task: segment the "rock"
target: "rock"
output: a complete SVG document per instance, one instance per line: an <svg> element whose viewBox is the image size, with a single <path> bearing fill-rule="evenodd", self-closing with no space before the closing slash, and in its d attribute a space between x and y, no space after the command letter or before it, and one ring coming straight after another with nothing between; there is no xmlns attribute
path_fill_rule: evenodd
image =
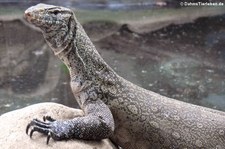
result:
<svg viewBox="0 0 225 149"><path fill-rule="evenodd" d="M52 139L50 139L49 145L46 145L46 136L36 132L35 131L31 140L25 132L26 127L29 122L34 118L42 119L43 115L48 115L53 117L56 119L69 119L73 118L77 116L81 116L84 114L81 110L70 108L60 104L52 103L41 103L39 104L32 105L25 108L9 112L4 114L0 116L0 129L1 127L0 140L1 148L8 149L13 149L19 147L19 148L28 149L53 148L51 149L70 149L74 148L83 149L116 149L108 139L105 139L99 142L93 141L76 140L62 141L55 141Z"/></svg>

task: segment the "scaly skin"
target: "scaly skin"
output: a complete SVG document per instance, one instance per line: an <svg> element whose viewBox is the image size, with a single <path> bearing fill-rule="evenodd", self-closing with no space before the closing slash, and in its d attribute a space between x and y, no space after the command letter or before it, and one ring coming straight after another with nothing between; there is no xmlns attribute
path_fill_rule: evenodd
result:
<svg viewBox="0 0 225 149"><path fill-rule="evenodd" d="M30 137L36 131L47 135L47 144L50 137L56 140L64 140L72 138L90 140L100 140L105 138L109 138L124 149L154 149L167 148L176 149L189 148L194 149L198 148L217 149L225 149L225 113L207 108L202 107L186 103L165 97L137 86L127 81L116 74L105 62L101 57L71 10L63 7L42 4L38 4L25 11L25 16L28 21L41 29L47 42L55 54L63 61L70 71L71 83L71 87L74 95L81 108L85 112L85 116L76 118L69 120L55 120L50 117L45 117L43 122L34 118L27 126L27 134L31 127Z"/></svg>

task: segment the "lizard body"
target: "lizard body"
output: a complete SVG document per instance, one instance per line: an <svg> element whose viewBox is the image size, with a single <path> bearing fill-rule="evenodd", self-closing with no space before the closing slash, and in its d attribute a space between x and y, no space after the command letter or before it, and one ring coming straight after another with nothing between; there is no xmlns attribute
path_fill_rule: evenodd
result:
<svg viewBox="0 0 225 149"><path fill-rule="evenodd" d="M118 75L109 67L101 57L88 37L72 11L67 8L43 4L39 4L30 8L25 11L25 16L28 21L41 29L46 40L53 51L65 64L69 69L71 80L71 86L74 96L81 108L85 112L85 117L79 117L69 120L55 120L50 117L44 117L44 121L48 119L48 122L43 122L34 118L27 126L26 133L31 127L30 136L36 131L47 135L47 144L51 136L55 140L64 140L72 138L90 140L100 140L105 138L109 138L118 145L125 149L155 149L166 148L170 149L195 148L221 149L225 148L225 113L207 108L194 105L165 97L153 92L144 89L124 79Z"/></svg>

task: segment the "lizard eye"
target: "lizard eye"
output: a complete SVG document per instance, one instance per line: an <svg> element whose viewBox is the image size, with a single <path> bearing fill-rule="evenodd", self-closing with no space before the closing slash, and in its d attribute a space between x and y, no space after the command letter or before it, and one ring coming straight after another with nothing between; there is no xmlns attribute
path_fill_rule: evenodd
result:
<svg viewBox="0 0 225 149"><path fill-rule="evenodd" d="M57 10L56 10L52 13L55 15L56 15L61 11Z"/></svg>

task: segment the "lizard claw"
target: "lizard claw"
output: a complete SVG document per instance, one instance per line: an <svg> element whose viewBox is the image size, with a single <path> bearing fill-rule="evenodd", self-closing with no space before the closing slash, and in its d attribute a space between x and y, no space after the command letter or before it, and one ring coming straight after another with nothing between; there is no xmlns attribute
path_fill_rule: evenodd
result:
<svg viewBox="0 0 225 149"><path fill-rule="evenodd" d="M30 123L29 123L26 128L26 133L28 136L28 131L30 127Z"/></svg>
<svg viewBox="0 0 225 149"><path fill-rule="evenodd" d="M55 121L54 119L49 116L44 116L46 117L43 117L44 122L37 119L34 119L27 125L26 130L26 134L30 136L31 139L33 134L36 131L45 135L47 135L47 141L46 143L48 144L51 137L53 137L54 133L53 135L51 123ZM30 134L29 131L30 127L31 129ZM50 122L45 122L47 120Z"/></svg>
<svg viewBox="0 0 225 149"><path fill-rule="evenodd" d="M48 146L49 142L49 141L52 135L51 136L51 132L49 132L47 138L47 142L46 143Z"/></svg>
<svg viewBox="0 0 225 149"><path fill-rule="evenodd" d="M57 120L54 119L50 116L43 116L43 120L44 122L47 121L52 122Z"/></svg>

